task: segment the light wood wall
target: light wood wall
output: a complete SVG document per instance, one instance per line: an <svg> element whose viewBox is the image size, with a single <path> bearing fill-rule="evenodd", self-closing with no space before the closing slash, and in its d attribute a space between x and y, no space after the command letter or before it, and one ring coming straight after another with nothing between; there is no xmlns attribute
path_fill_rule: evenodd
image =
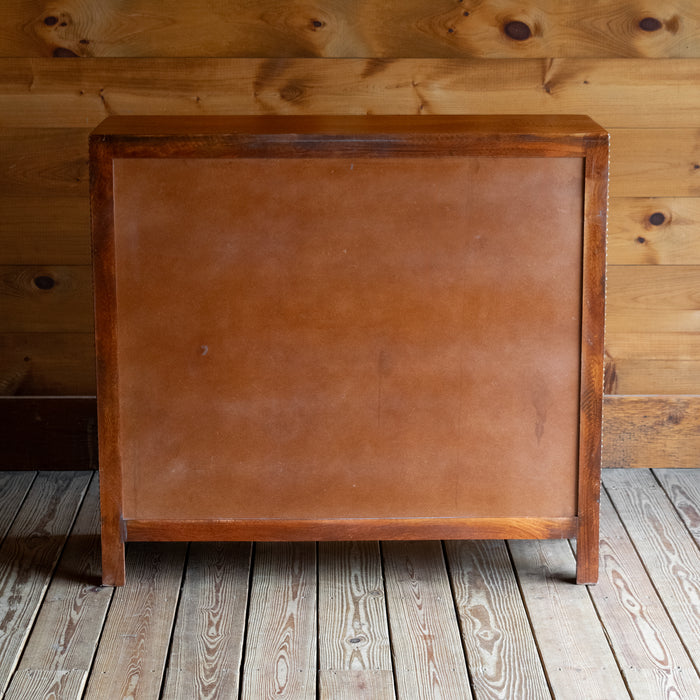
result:
<svg viewBox="0 0 700 700"><path fill-rule="evenodd" d="M647 2L550 0L535 3L506 0L230 0L185 0L171 4L140 0L3 0L0 15L0 395L93 395L95 390L89 229L87 133L109 114L588 113L612 134L608 269L606 405L604 454L606 466L700 466L700 32L700 3L690 0Z"/></svg>

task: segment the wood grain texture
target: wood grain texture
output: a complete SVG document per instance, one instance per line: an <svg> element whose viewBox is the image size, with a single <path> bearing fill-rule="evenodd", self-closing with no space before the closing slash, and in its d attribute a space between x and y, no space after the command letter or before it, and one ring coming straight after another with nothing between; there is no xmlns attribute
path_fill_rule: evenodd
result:
<svg viewBox="0 0 700 700"><path fill-rule="evenodd" d="M46 332L91 333L93 326L91 268L87 266L14 266L0 266L0 299L2 303L2 314L0 318L0 333L23 333Z"/></svg>
<svg viewBox="0 0 700 700"><path fill-rule="evenodd" d="M588 114L608 129L696 127L700 99L695 89L698 59L666 61L651 59L504 59L496 61L473 59L365 59L155 58L106 58L61 62L48 58L0 58L0 123L3 127L26 130L12 134L11 140L24 140L23 148L7 151L6 158L32 152L32 141L59 139L61 130L68 129L69 144L55 144L73 177L83 177L73 144L81 140L80 131L113 114L403 114L555 114L559 113ZM49 216L52 201L64 211L66 198L80 190L75 188L42 201L41 216ZM75 209L72 220L85 222L85 206ZM49 153L44 162L60 169ZM23 207L22 198L14 197L15 207ZM19 172L25 174L29 164L23 164Z"/></svg>
<svg viewBox="0 0 700 700"><path fill-rule="evenodd" d="M41 474L37 477L0 549L0 689L4 692L14 671L61 552L90 479L89 473L62 472Z"/></svg>
<svg viewBox="0 0 700 700"><path fill-rule="evenodd" d="M88 194L88 173L87 140L90 129L84 127L75 129L51 128L36 129L28 128L3 128L0 132L0 191L4 197L11 198L15 201L24 199L33 197L37 210L42 211L45 199L80 196L86 198Z"/></svg>
<svg viewBox="0 0 700 700"><path fill-rule="evenodd" d="M607 274L607 286L608 300L606 309L607 335L613 343L617 333L668 332L682 332L691 334L697 332L700 319L700 288L698 281L700 266L688 265L667 266L609 266Z"/></svg>
<svg viewBox="0 0 700 700"><path fill-rule="evenodd" d="M653 473L664 489L668 497L681 517L697 543L700 544L700 472L675 469L658 469Z"/></svg>
<svg viewBox="0 0 700 700"><path fill-rule="evenodd" d="M62 689L57 697L80 697L87 681L112 595L112 589L100 586L99 513L98 478L94 475L44 600L15 675L5 697L10 698L50 697L50 688L55 683L70 683L72 690ZM40 684L45 689L39 693Z"/></svg>
<svg viewBox="0 0 700 700"><path fill-rule="evenodd" d="M700 241L697 235L697 230L700 223L700 198L692 197L616 197L610 201L608 244L608 265L700 265Z"/></svg>
<svg viewBox="0 0 700 700"><path fill-rule="evenodd" d="M3 471L0 474L0 502L3 506L0 509L0 542L3 541L19 510L37 474L30 472Z"/></svg>
<svg viewBox="0 0 700 700"><path fill-rule="evenodd" d="M0 378L15 367L22 371L21 379L10 393L15 395L52 396L71 395L94 396L96 391L95 380L95 349L93 333L72 333L27 332L23 333L0 333Z"/></svg>
<svg viewBox="0 0 700 700"><path fill-rule="evenodd" d="M163 697L174 700L196 698L203 700L238 697L240 667L244 642L252 545L239 543L196 543L191 545L187 565L187 572L181 593L163 693Z"/></svg>
<svg viewBox="0 0 700 700"><path fill-rule="evenodd" d="M505 542L457 541L445 543L454 600L459 617L462 640L466 653L474 695L477 700L489 698L549 698L549 691Z"/></svg>
<svg viewBox="0 0 700 700"><path fill-rule="evenodd" d="M700 394L700 360L677 360L617 359L607 358L606 369L606 390L607 394L636 395L659 395L663 394L696 395Z"/></svg>
<svg viewBox="0 0 700 700"><path fill-rule="evenodd" d="M686 651L680 642L659 598L644 569L624 528L607 497L604 493L601 503L601 576L598 584L589 590L632 697L687 698L700 696L700 680Z"/></svg>
<svg viewBox="0 0 700 700"><path fill-rule="evenodd" d="M603 481L606 490L635 547L654 586L664 601L667 612L697 667L700 656L700 649L696 641L700 638L700 551L680 517L651 473L645 470L616 470L606 471Z"/></svg>
<svg viewBox="0 0 700 700"><path fill-rule="evenodd" d="M384 560L385 580L390 630L393 650L396 658L395 676L398 698L408 697L418 699L438 697L467 699L472 697L465 659L461 649L459 628L451 598L451 592L440 542L387 542L382 544Z"/></svg>
<svg viewBox="0 0 700 700"><path fill-rule="evenodd" d="M34 1L6 0L1 16L3 56L246 56L472 56L496 58L515 56L699 56L698 10L691 0L667 0L656 4L653 11L624 2L603 0L563 7L554 0L536 3L518 3L508 0L456 3L445 0L413 0L403 3L399 13L396 4L370 0L359 6L347 0L338 0L318 6L300 2L238 0L223 7L211 0L189 0L174 7L156 8L142 0L131 0L125 4L110 0L93 7L74 0L65 1L58 10Z"/></svg>
<svg viewBox="0 0 700 700"><path fill-rule="evenodd" d="M700 396L609 396L604 400L605 428L603 435L603 462L606 467L672 467L689 468L696 467L700 461Z"/></svg>
<svg viewBox="0 0 700 700"><path fill-rule="evenodd" d="M603 138L591 140L585 161L584 240L581 343L578 505L578 523L577 540L579 547L577 562L577 584L593 584L598 579L599 502L601 457L602 411L604 383L605 326L606 310L606 241L610 150L608 134Z"/></svg>
<svg viewBox="0 0 700 700"><path fill-rule="evenodd" d="M59 698L63 700L73 699L77 700L81 697L84 687L86 675L81 669L51 671L32 669L24 671L18 671L12 684L4 696L4 700L25 700L29 698L44 698L48 699Z"/></svg>
<svg viewBox="0 0 700 700"><path fill-rule="evenodd" d="M640 129L621 128L612 131L613 152L611 166L610 197L697 197L700 193L700 130L696 128Z"/></svg>
<svg viewBox="0 0 700 700"><path fill-rule="evenodd" d="M553 695L558 698L624 698L628 696L613 655L598 621L595 610L585 587L570 585L574 578L575 562L569 543L563 540L550 542L520 541L509 544L528 614Z"/></svg>
<svg viewBox="0 0 700 700"><path fill-rule="evenodd" d="M371 670L319 670L319 700L376 700L380 698L384 700L391 700L395 699L394 681L392 671Z"/></svg>
<svg viewBox="0 0 700 700"><path fill-rule="evenodd" d="M700 334L679 332L617 332L606 337L606 344L607 352L614 358L674 360L696 360L700 355Z"/></svg>
<svg viewBox="0 0 700 700"><path fill-rule="evenodd" d="M319 608L319 640L331 640L335 643L322 643L319 647L319 668L323 671L392 671L389 634L386 621L386 606L383 585L381 555L378 542L319 542L318 560Z"/></svg>
<svg viewBox="0 0 700 700"><path fill-rule="evenodd" d="M0 265L10 264L27 265L90 265L90 254L89 237L85 234L89 229L89 210L85 197L75 196L37 196L30 194L22 196L4 196L0 193L0 211L4 212L0 220Z"/></svg>
<svg viewBox="0 0 700 700"><path fill-rule="evenodd" d="M109 697L121 697L149 699L159 696L169 646L185 559L186 544L132 544L127 555L130 585L115 591L85 695L85 699L100 700Z"/></svg>
<svg viewBox="0 0 700 700"><path fill-rule="evenodd" d="M129 519L124 522L129 541L210 541L223 540L258 541L291 541L372 540L380 539L393 540L422 538L427 539L503 539L562 538L575 536L577 521L576 517L560 518L438 518L380 518L369 520L365 518L348 519L342 518L310 520L274 519L228 519L176 520L171 519L153 520Z"/></svg>
<svg viewBox="0 0 700 700"><path fill-rule="evenodd" d="M251 699L262 697L289 698L312 700L316 698L317 645L316 640L317 597L316 574L316 547L312 542L302 543L265 543L256 545L248 619L247 650L243 672L242 699Z"/></svg>

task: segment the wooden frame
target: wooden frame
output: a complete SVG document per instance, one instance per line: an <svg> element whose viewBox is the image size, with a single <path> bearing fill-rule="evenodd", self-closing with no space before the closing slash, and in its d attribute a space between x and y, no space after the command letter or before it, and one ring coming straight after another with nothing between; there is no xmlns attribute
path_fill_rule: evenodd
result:
<svg viewBox="0 0 700 700"><path fill-rule="evenodd" d="M214 540L578 538L577 582L597 581L608 145L607 134L587 117L434 117L110 117L92 133L90 144L98 383L98 412L104 584L124 584L124 543L128 540ZM486 390L478 382L494 384L493 430L480 418ZM354 238L364 257L352 259L340 243ZM375 425L365 419L371 391L377 396ZM522 305L512 309L508 290L511 277ZM228 295L211 289L231 281ZM374 352L376 377L366 369ZM326 479L321 450L329 454ZM504 392L510 373L515 388ZM377 477L377 489L364 482Z"/></svg>

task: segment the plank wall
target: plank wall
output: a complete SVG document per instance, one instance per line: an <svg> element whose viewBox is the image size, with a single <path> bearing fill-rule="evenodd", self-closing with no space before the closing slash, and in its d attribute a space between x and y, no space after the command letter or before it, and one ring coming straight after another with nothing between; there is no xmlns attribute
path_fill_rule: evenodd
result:
<svg viewBox="0 0 700 700"><path fill-rule="evenodd" d="M288 0L186 0L176 3L154 3L143 0L3 0L0 10L0 395L91 396L95 391L89 231L87 137L93 127L109 114L587 113L612 134L608 265L607 354L604 461L606 466L691 467L700 463L700 96L700 5L693 0L516 2L512 0L331 0L327 2ZM16 414L14 400L0 400L0 420ZM79 430L87 423L82 406ZM32 419L41 427L41 410Z"/></svg>

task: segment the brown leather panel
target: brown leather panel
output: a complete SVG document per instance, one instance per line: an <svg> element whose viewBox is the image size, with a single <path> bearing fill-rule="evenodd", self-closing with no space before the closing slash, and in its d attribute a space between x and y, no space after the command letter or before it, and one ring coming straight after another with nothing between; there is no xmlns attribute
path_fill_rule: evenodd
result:
<svg viewBox="0 0 700 700"><path fill-rule="evenodd" d="M576 515L581 311L582 160L577 158L413 158L303 159L116 159L114 173L120 428L125 518L290 518L569 516Z"/></svg>

